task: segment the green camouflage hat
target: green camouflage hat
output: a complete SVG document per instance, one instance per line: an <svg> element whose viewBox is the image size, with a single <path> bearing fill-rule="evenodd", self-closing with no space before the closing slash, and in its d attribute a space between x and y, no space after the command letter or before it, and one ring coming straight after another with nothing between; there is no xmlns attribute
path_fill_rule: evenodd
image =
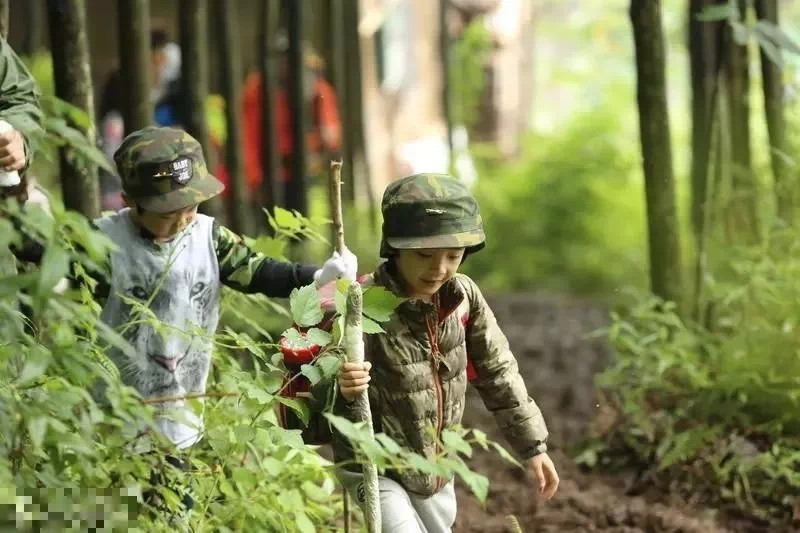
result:
<svg viewBox="0 0 800 533"><path fill-rule="evenodd" d="M224 185L209 172L199 142L185 131L171 128L149 126L128 135L114 154L114 159L126 194L145 210L160 213L167 213L187 208L217 196L224 190Z"/></svg>
<svg viewBox="0 0 800 533"><path fill-rule="evenodd" d="M443 174L426 173L408 176L390 184L384 192L382 203L383 223L383 236L380 253L381 257L388 258L395 249L466 248L469 253L484 248L485 240L478 204L465 185L457 178Z"/></svg>

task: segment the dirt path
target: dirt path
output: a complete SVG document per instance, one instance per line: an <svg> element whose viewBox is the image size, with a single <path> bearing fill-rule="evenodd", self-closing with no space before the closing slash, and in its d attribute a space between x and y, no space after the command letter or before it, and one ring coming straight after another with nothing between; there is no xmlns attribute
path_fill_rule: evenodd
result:
<svg viewBox="0 0 800 533"><path fill-rule="evenodd" d="M490 533L512 531L506 515L516 515L524 532L583 532L598 531L622 533L648 532L705 533L774 531L740 522L725 526L714 518L714 510L691 507L674 495L657 494L646 499L627 495L625 488L629 476L622 473L587 473L582 471L561 450L585 434L597 410L592 377L607 365L610 353L601 339L586 339L587 334L607 324L607 310L595 303L547 297L514 296L494 299L490 303L509 339L531 393L544 412L551 433L552 453L562 480L558 495L549 503L537 502L524 473L492 454L482 453L472 459L472 468L490 477L490 493L485 510L463 487L458 487L460 511L455 531ZM503 442L491 417L474 391L469 396L465 425L482 428L498 441Z"/></svg>

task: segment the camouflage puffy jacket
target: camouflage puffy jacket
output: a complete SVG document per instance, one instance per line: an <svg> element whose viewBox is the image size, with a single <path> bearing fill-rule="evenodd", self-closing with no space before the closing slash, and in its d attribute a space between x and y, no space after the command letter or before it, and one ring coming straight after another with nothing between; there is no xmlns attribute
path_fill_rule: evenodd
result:
<svg viewBox="0 0 800 533"><path fill-rule="evenodd" d="M465 275L458 274L438 291L438 302L431 304L409 300L399 306L391 321L383 325L386 333L365 336L365 356L372 364L369 395L375 433L383 432L401 445L429 458L437 452L435 443L427 429L433 425L437 432L461 422L464 410L467 381L467 353L478 376L472 383L477 388L488 410L492 412L505 437L518 455L525 459L546 451L547 428L539 408L529 396L506 338L476 284ZM422 496L434 495L448 481L422 472L387 472L407 490ZM401 294L385 263L374 275L373 283L387 288L396 294ZM344 437L335 434L334 449L337 462L352 460L352 450ZM354 420L351 405L337 400L336 413Z"/></svg>

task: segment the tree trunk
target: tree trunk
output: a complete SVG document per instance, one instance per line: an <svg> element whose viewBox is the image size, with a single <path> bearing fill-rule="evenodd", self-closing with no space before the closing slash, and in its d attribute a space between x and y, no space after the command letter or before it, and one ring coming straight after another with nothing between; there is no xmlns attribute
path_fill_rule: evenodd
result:
<svg viewBox="0 0 800 533"><path fill-rule="evenodd" d="M709 6L718 4L721 0L690 0L689 11L689 43L692 104L691 219L695 237L695 272L693 302L693 318L701 320L704 303L704 286L708 264L708 240L711 229L711 215L713 208L714 179L710 179L714 149L713 137L720 127L715 128L719 98L719 82L722 61L721 57L723 22L698 20L698 16ZM717 145L717 153L722 149Z"/></svg>
<svg viewBox="0 0 800 533"><path fill-rule="evenodd" d="M145 127L152 124L153 112L150 96L150 72L151 68L150 51L150 0L118 0L118 16L119 50L122 83L125 88L122 111L126 134Z"/></svg>
<svg viewBox="0 0 800 533"><path fill-rule="evenodd" d="M9 21L9 0L0 0L0 36L4 39L8 39ZM31 1L33 0L26 0Z"/></svg>
<svg viewBox="0 0 800 533"><path fill-rule="evenodd" d="M370 226L373 233L379 230L377 217L378 209L376 196L369 166L366 162L366 156L363 93L363 76L364 61L361 50L362 42L357 26L360 19L359 1L339 0L344 3L344 14L345 26L348 30L344 42L347 70L347 95L341 95L340 100L347 98L346 109L344 136L349 136L349 156L352 160L353 186L357 192L359 182L363 184L370 215Z"/></svg>
<svg viewBox="0 0 800 533"><path fill-rule="evenodd" d="M698 247L705 230L704 224L708 205L706 195L711 158L713 119L715 112L721 62L721 42L723 26L721 22L702 21L697 18L708 6L719 3L719 0L690 0L689 18L689 43L692 98L692 141L691 186L692 194L691 217Z"/></svg>
<svg viewBox="0 0 800 533"><path fill-rule="evenodd" d="M311 34L315 51L320 55L325 65L326 77L332 82L335 78L335 52L333 44L334 40L333 32L335 31L336 23L333 18L336 9L335 4L337 0L319 0L311 4L311 15L312 23Z"/></svg>
<svg viewBox="0 0 800 533"><path fill-rule="evenodd" d="M228 210L233 230L240 234L250 234L253 228L249 197L243 163L241 125L242 100L241 95L242 76L241 55L237 15L237 0L215 0L216 12L216 19L220 33L219 48L223 97L225 101L225 112L227 136L225 150L227 166L230 178L231 193L229 197L230 202Z"/></svg>
<svg viewBox="0 0 800 533"><path fill-rule="evenodd" d="M273 0L261 0L262 11L260 19L259 38L260 59L259 64L262 83L262 93L261 120L262 136L261 157L263 178L262 179L262 194L267 211L273 212L276 205L280 203L278 196L277 177L280 169L275 118L276 64L273 57L274 53L274 37L277 26L278 4Z"/></svg>
<svg viewBox="0 0 800 533"><path fill-rule="evenodd" d="M86 29L86 9L84 0L48 0L47 4L53 65L54 82L56 96L81 109L87 114L88 124L84 130L79 124L71 123L73 127L83 130L90 144L95 142L93 90L90 68L90 59ZM62 149L60 155L60 174L64 204L66 208L78 211L90 219L95 218L100 215L99 182L96 167L84 162L78 162L69 158L66 150Z"/></svg>
<svg viewBox="0 0 800 533"><path fill-rule="evenodd" d="M25 27L25 31L21 48L22 55L33 55L42 45L42 37L41 33L42 23L42 3L38 0L29 0L23 3L23 23Z"/></svg>
<svg viewBox="0 0 800 533"><path fill-rule="evenodd" d="M328 71L332 76L339 106L340 117L343 127L341 146L341 157L343 164L343 188L345 201L350 206L354 205L356 196L355 171L355 163L353 138L354 132L350 129L352 110L351 106L352 100L348 90L348 83L351 70L359 68L356 61L347 55L347 35L350 28L346 21L347 14L344 5L347 0L330 0L331 4L330 18L331 24L330 34L331 38L330 47L332 51L333 63Z"/></svg>
<svg viewBox="0 0 800 533"><path fill-rule="evenodd" d="M286 10L289 47L288 52L288 92L292 129L292 150L290 171L286 185L285 199L287 208L297 211L303 215L307 215L307 201L306 178L307 164L306 160L307 102L306 94L308 90L306 86L304 73L303 34L303 3L291 0L285 2Z"/></svg>
<svg viewBox="0 0 800 533"><path fill-rule="evenodd" d="M446 142L448 149L448 168L452 165L453 159L453 129L451 108L450 73L450 42L447 24L447 8L450 0L439 0L439 51L441 66L441 75L442 83L441 87L442 101L442 115L444 119L446 132Z"/></svg>
<svg viewBox="0 0 800 533"><path fill-rule="evenodd" d="M630 13L634 36L637 74L637 93L647 210L651 285L654 293L665 300L674 301L680 308L682 292L679 231L676 207L665 77L665 46L661 21L661 0L631 0Z"/></svg>
<svg viewBox="0 0 800 533"><path fill-rule="evenodd" d="M209 168L213 169L216 158L211 149L206 109L206 102L209 90L208 47L208 0L180 0L179 9L179 28L182 57L181 66L181 78L184 110L182 114L186 119L184 126L189 133L196 138L201 145ZM204 213L219 219L224 218L224 208L222 197L219 196L204 203L201 208Z"/></svg>
<svg viewBox="0 0 800 533"><path fill-rule="evenodd" d="M761 63L766 119L770 142L770 151L773 174L774 176L777 214L786 224L791 225L793 221L795 198L795 189L789 174L789 167L787 159L786 128L784 113L784 93L782 64L777 64L761 49ZM755 4L758 19L765 21L777 27L779 23L779 2L775 0L757 0ZM780 48L776 53L781 54Z"/></svg>
<svg viewBox="0 0 800 533"><path fill-rule="evenodd" d="M738 44L734 38L734 31L730 24L725 27L725 42L726 60L725 69L729 100L731 125L730 130L732 148L731 199L728 209L728 214L731 219L738 240L751 244L759 241L758 208L757 188L752 165L750 120L750 78L747 46ZM740 0L740 10L743 20L746 16L746 0Z"/></svg>

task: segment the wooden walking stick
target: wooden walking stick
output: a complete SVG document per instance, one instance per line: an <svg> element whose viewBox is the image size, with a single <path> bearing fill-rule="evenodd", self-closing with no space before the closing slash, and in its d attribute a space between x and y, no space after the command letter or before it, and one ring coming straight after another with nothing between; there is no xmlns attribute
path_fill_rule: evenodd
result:
<svg viewBox="0 0 800 533"><path fill-rule="evenodd" d="M348 361L358 363L364 363L364 348L362 318L362 310L363 306L361 285L356 281L349 286L347 294L344 339L344 344ZM365 497L365 507L364 511L368 533L381 533L381 520L377 466L369 460L363 466ZM366 423L370 436L374 435L373 430L371 412L368 396L368 391L364 390L356 399L354 408L357 421Z"/></svg>
<svg viewBox="0 0 800 533"><path fill-rule="evenodd" d="M361 285L355 280L348 288L346 304L345 325L343 336L346 357L349 362L364 363L364 350L362 316L363 303ZM377 466L370 462L363 466L365 495L365 516L368 533L380 533L381 527ZM341 174L342 162L332 160L330 170L330 197L333 226L333 239L336 250L341 254L344 249L344 237L341 194ZM367 391L363 391L355 401L355 412L358 421L366 421L370 434L373 434L372 420ZM345 518L345 531L349 532L351 527L350 518L350 501L348 493L345 489L343 498Z"/></svg>
<svg viewBox="0 0 800 533"><path fill-rule="evenodd" d="M341 193L341 175L342 161L331 161L330 165L329 184L329 197L331 217L333 226L332 241L335 250L341 254L344 247L344 238L342 208ZM350 498L346 488L343 493L344 533L350 533L351 529L351 521Z"/></svg>
<svg viewBox="0 0 800 533"><path fill-rule="evenodd" d="M344 234L342 208L341 179L342 161L331 161L330 168L329 193L331 213L331 217L333 222L333 243L335 250L341 254L344 248Z"/></svg>

